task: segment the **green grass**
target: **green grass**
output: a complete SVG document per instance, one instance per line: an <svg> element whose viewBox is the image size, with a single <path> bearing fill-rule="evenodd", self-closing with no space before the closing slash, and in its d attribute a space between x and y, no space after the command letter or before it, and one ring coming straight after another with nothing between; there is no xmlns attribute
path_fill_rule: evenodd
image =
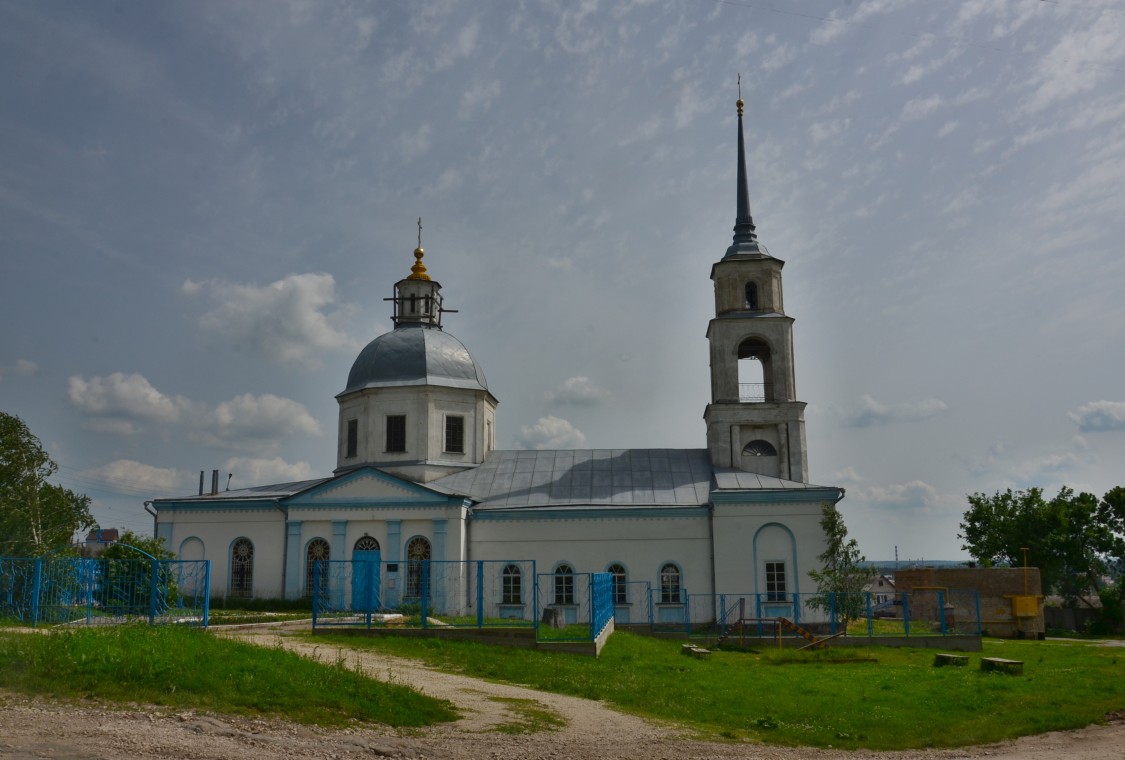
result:
<svg viewBox="0 0 1125 760"><path fill-rule="evenodd" d="M245 715L276 715L307 724L339 726L355 721L379 723L397 727L420 726L457 719L453 705L426 697L403 686L378 682L357 674L341 663L326 666L284 651L219 638L199 629L138 626L60 631L44 634L0 632L0 688L64 699L89 698Z"/></svg>
<svg viewBox="0 0 1125 760"><path fill-rule="evenodd" d="M567 725L567 721L556 713L544 707L534 699L526 699L489 696L488 700L504 704L514 719L495 727L495 731L508 734L527 734L548 731L559 730Z"/></svg>
<svg viewBox="0 0 1125 760"><path fill-rule="evenodd" d="M776 744L888 750L980 744L1048 731L1076 728L1098 722L1109 713L1125 708L1125 651L1076 643L986 640L984 653L972 653L970 668L933 668L934 650L879 647L841 648L804 652L763 648L759 654L717 651L705 660L679 655L680 641L654 639L617 631L599 658L529 650L504 649L471 642L389 637L368 639L317 636L315 640L418 658L449 671L607 702L628 713L689 724L705 737ZM1026 662L1022 677L980 672L980 656L999 656Z"/></svg>

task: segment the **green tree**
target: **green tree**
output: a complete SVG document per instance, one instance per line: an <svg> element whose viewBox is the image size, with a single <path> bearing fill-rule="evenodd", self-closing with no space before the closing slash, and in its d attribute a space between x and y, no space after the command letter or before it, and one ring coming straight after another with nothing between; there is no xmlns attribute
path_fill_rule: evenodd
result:
<svg viewBox="0 0 1125 760"><path fill-rule="evenodd" d="M69 545L75 533L93 526L89 497L46 481L57 472L58 467L43 448L40 441L18 416L0 412L0 556L35 556Z"/></svg>
<svg viewBox="0 0 1125 760"><path fill-rule="evenodd" d="M822 565L821 569L810 571L809 575L817 584L818 594L809 601L810 607L834 610L846 626L849 620L860 617L864 614L866 604L862 592L875 575L874 570L864 565L866 561L855 538L848 539L848 532L842 516L834 504L826 502L822 505L821 527L826 539L826 550L817 557Z"/></svg>
<svg viewBox="0 0 1125 760"><path fill-rule="evenodd" d="M1051 501L1044 500L1041 489L1033 488L1022 491L1007 490L990 495L976 493L968 497L970 508L964 513L959 536L963 541L962 548L984 565L1023 566L1026 547L1028 564L1039 568L1043 589L1060 593L1069 604L1085 603L1092 606L1089 594L1101 592L1108 569L1125 556L1125 491L1119 488L1112 490L1101 500L1089 493L1076 493L1065 485Z"/></svg>

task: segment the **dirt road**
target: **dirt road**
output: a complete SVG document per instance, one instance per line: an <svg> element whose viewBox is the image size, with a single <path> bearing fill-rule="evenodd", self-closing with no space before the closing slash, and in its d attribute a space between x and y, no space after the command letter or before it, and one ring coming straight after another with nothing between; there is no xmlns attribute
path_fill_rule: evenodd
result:
<svg viewBox="0 0 1125 760"><path fill-rule="evenodd" d="M380 757L443 760L605 760L614 758L680 760L721 758L851 760L868 757L890 760L986 757L996 760L1122 760L1125 756L1125 722L1022 739L1010 743L971 748L883 753L782 748L694 741L673 725L661 725L616 712L597 702L482 681L426 668L415 662L373 653L346 650L269 633L241 635L266 646L282 646L335 664L340 657L373 677L411 686L427 694L455 702L465 717L452 724L403 733L381 728L315 729L280 720L247 719L157 710L138 705L120 711L93 704L67 705L0 692L0 758L72 758L78 760L166 760L171 758L261 760L348 760ZM556 730L510 733L529 728L544 729L552 718L566 725Z"/></svg>

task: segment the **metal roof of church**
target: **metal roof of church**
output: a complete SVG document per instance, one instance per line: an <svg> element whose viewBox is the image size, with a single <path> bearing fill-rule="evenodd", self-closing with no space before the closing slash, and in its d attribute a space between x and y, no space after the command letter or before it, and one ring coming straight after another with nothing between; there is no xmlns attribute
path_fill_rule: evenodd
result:
<svg viewBox="0 0 1125 760"><path fill-rule="evenodd" d="M477 508L559 507L580 505L659 506L702 506L709 504L712 490L786 490L818 488L810 485L734 470L713 468L706 449L607 449L597 450L496 451L490 453L483 464L426 484L469 496L479 502Z"/></svg>

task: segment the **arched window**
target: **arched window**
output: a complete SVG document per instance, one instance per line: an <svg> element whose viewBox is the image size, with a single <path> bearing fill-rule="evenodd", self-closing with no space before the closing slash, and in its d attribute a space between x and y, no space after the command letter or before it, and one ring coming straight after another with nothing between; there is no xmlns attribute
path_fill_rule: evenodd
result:
<svg viewBox="0 0 1125 760"><path fill-rule="evenodd" d="M758 338L747 338L740 343L737 350L738 366L739 400L744 403L759 403L773 401L772 386L769 381L771 352L768 344Z"/></svg>
<svg viewBox="0 0 1125 760"><path fill-rule="evenodd" d="M743 448L743 453L753 456L777 456L777 452L773 445L764 440L758 439L750 442Z"/></svg>
<svg viewBox="0 0 1125 760"><path fill-rule="evenodd" d="M422 598L424 590L425 565L431 560L431 549L430 542L424 537L418 536L410 540L407 545L407 562L406 597L414 599Z"/></svg>
<svg viewBox="0 0 1125 760"><path fill-rule="evenodd" d="M555 568L554 579L554 604L559 605L571 605L575 604L574 582L574 571L569 565L561 564Z"/></svg>
<svg viewBox="0 0 1125 760"><path fill-rule="evenodd" d="M358 539L353 547L353 551L380 551L380 546L378 542L375 538L365 535Z"/></svg>
<svg viewBox="0 0 1125 760"><path fill-rule="evenodd" d="M681 602L681 573L679 567L672 563L667 563L660 569L660 595L661 603L666 604L676 604Z"/></svg>
<svg viewBox="0 0 1125 760"><path fill-rule="evenodd" d="M502 571L502 596L501 603L514 605L522 604L522 572L518 565L512 564L507 564Z"/></svg>
<svg viewBox="0 0 1125 760"><path fill-rule="evenodd" d="M747 310L752 311L757 311L759 307L758 304L758 288L756 282L751 281L746 283L745 288L745 305Z"/></svg>
<svg viewBox="0 0 1125 760"><path fill-rule="evenodd" d="M326 563L330 558L330 548L328 542L320 538L316 538L309 542L306 551L306 577L305 592L307 596L313 596L317 576L317 564L321 562L319 576L319 590L322 594L328 589L329 571Z"/></svg>
<svg viewBox="0 0 1125 760"><path fill-rule="evenodd" d="M607 572L612 575L613 587L613 598L614 604L628 604L627 585L627 572L623 565L619 563L613 563L607 568Z"/></svg>
<svg viewBox="0 0 1125 760"><path fill-rule="evenodd" d="M252 596L253 590L253 569L254 547L250 540L244 537L236 540L231 547L230 594L233 597L248 598Z"/></svg>

